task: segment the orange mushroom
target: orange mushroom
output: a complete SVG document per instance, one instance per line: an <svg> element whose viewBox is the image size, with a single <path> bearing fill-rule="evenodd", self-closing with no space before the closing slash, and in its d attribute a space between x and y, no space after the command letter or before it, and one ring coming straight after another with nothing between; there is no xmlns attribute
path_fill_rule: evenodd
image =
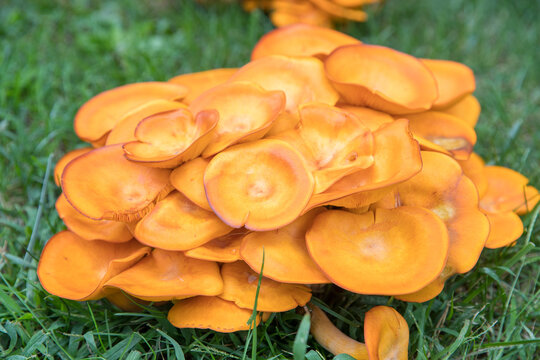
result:
<svg viewBox="0 0 540 360"><path fill-rule="evenodd" d="M511 169L499 166L485 166L485 172L488 182L487 191L480 200L480 207L487 212L492 213L497 213L513 211L519 214L524 214L532 210L540 200L540 195L537 189L532 186L528 186L529 180L521 174Z"/></svg>
<svg viewBox="0 0 540 360"><path fill-rule="evenodd" d="M301 121L295 130L291 130L279 134L274 137L288 143L300 152L306 160L315 180L314 194L322 192L340 179L350 174L369 167L373 164L373 135L356 116L334 107L322 104L313 103L300 106L300 113Z"/></svg>
<svg viewBox="0 0 540 360"><path fill-rule="evenodd" d="M244 260L256 273L261 269L264 252L264 276L273 280L285 283L314 284L329 283L329 281L310 256L307 250L305 238L306 232L311 225L315 217L322 212L324 208L317 208L296 219L293 223L279 229L266 232L253 232L242 239L240 254Z"/></svg>
<svg viewBox="0 0 540 360"><path fill-rule="evenodd" d="M167 112L180 109L181 108L187 108L187 106L178 102L158 99L151 101L140 106L129 113L111 130L107 137L105 145L121 144L138 140L135 136L135 131L139 123L144 119L155 114Z"/></svg>
<svg viewBox="0 0 540 360"><path fill-rule="evenodd" d="M187 89L187 95L182 100L182 102L189 105L195 99L204 92L214 87L224 83L239 69L236 68L223 68L219 69L215 69L199 72L179 75L170 79L168 82L185 86Z"/></svg>
<svg viewBox="0 0 540 360"><path fill-rule="evenodd" d="M128 160L143 164L150 167L174 168L186 161L191 160L199 156L210 143L219 118L218 113L214 110L197 111L194 117L189 110L181 108L175 111L153 115L141 121L137 126L135 133L136 141L125 143L123 149Z"/></svg>
<svg viewBox="0 0 540 360"><path fill-rule="evenodd" d="M428 110L438 97L437 85L431 72L417 59L411 56L386 47L363 44L341 46L333 51L325 60L325 67L326 73L331 82L348 104L368 107L393 114L405 114Z"/></svg>
<svg viewBox="0 0 540 360"><path fill-rule="evenodd" d="M427 111L422 113L407 115L407 117L410 121L410 128L416 138L420 143L423 149L442 152L447 154L451 154L456 160L466 160L470 155L477 140L476 132L472 128L456 117L441 112L433 111Z"/></svg>
<svg viewBox="0 0 540 360"><path fill-rule="evenodd" d="M239 69L229 80L229 82L238 81L248 81L256 83L268 91L280 90L284 92L286 96L286 111L292 114L296 114L298 106L304 103L313 102L318 102L330 105L334 105L339 100L339 95L334 89L326 77L324 70L323 64L319 59L308 57L290 57L278 55L272 55L251 62Z"/></svg>
<svg viewBox="0 0 540 360"><path fill-rule="evenodd" d="M445 283L449 278L455 274L455 272L451 267L446 266L438 277L433 281L421 289L415 292L408 294L395 295L394 297L402 301L419 303L428 301L434 298L439 295L442 291L444 287Z"/></svg>
<svg viewBox="0 0 540 360"><path fill-rule="evenodd" d="M243 237L251 232L243 228L242 228L240 229L236 229L229 233L220 237L214 239L198 247L185 251L184 255L193 258L210 261L215 261L223 263L235 262L236 261L241 260L240 249Z"/></svg>
<svg viewBox="0 0 540 360"><path fill-rule="evenodd" d="M106 295L106 291L103 287L108 280L136 263L144 256L150 252L150 248L144 246L135 241L120 243L110 243L102 241L88 241L81 238L69 231L62 231L52 237L44 247L38 266L37 273L42 286L50 293L68 299L81 301L99 299Z"/></svg>
<svg viewBox="0 0 540 360"><path fill-rule="evenodd" d="M374 110L366 107L362 107L346 105L339 105L338 107L348 112L353 114L359 118L364 126L366 126L369 130L373 132L379 129L382 125L390 123L394 121L394 118L390 115L386 113Z"/></svg>
<svg viewBox="0 0 540 360"><path fill-rule="evenodd" d="M179 328L190 328L209 329L220 332L227 333L243 330L249 330L252 326L248 322L253 312L252 310L240 308L232 302L213 296L199 296L179 301L170 309L167 318L172 325ZM264 317L264 315L257 314L253 326L257 326Z"/></svg>
<svg viewBox="0 0 540 360"><path fill-rule="evenodd" d="M234 146L218 154L210 161L205 172L204 181L208 202L216 214L228 225L236 228L244 226L249 229L259 231L270 230L285 226L297 218L304 209L313 192L314 180L307 168L306 162L295 149L283 141L272 139L265 139Z"/></svg>
<svg viewBox="0 0 540 360"><path fill-rule="evenodd" d="M418 290L430 283L442 272L447 259L449 243L447 230L443 222L434 213L419 207L407 207L403 206L392 210L378 209L360 215L338 210L327 211L317 216L306 234L307 247L311 256L328 278L337 285L352 292L367 294L389 295L410 293Z"/></svg>
<svg viewBox="0 0 540 360"><path fill-rule="evenodd" d="M461 63L447 60L431 59L421 59L422 63L427 66L435 78L439 92L439 96L433 105L433 109L441 109L452 105L456 103L460 100L474 92L476 87L474 73L469 67Z"/></svg>
<svg viewBox="0 0 540 360"><path fill-rule="evenodd" d="M324 57L338 47L344 45L359 43L359 40L337 31L326 28L305 24L294 24L289 26L276 29L265 34L257 43L252 51L251 58L253 60L272 55L299 56L309 56Z"/></svg>
<svg viewBox="0 0 540 360"><path fill-rule="evenodd" d="M404 118L383 126L373 133L374 137L374 164L369 168L344 177L324 192L312 196L305 211L324 204L356 208L368 205L379 200L392 190L394 186L410 178L421 170L422 164L418 144L412 137L408 130L408 122Z"/></svg>
<svg viewBox="0 0 540 360"><path fill-rule="evenodd" d="M489 221L491 230L485 245L486 248L494 249L511 245L523 234L524 229L522 221L518 215L511 211L494 213L484 212Z"/></svg>
<svg viewBox="0 0 540 360"><path fill-rule="evenodd" d="M223 292L218 296L225 300L231 301L241 308L250 309L254 309L259 275L250 268L247 264L242 261L237 262L224 264L221 269L221 273L224 285ZM304 306L311 298L311 291L307 286L296 284L287 284L278 282L263 277L261 283L257 300L257 310L268 312L281 312L290 310L300 306Z"/></svg>
<svg viewBox="0 0 540 360"><path fill-rule="evenodd" d="M365 316L364 327L364 334L368 355L370 360L384 360L388 359L403 360L408 360L408 354L409 330L406 320L394 309L386 306L376 306L368 311Z"/></svg>
<svg viewBox="0 0 540 360"><path fill-rule="evenodd" d="M65 196L61 194L56 201L55 206L59 216L63 221L68 229L80 237L86 240L101 240L111 242L126 242L132 239L133 236L124 223L110 220L94 220L83 215L73 208L70 203L66 200Z"/></svg>
<svg viewBox="0 0 540 360"><path fill-rule="evenodd" d="M220 294L223 290L223 283L217 263L187 257L181 252L168 251L160 249L154 249L151 254L130 268L109 279L105 284L106 287L112 287L120 289L137 298L149 301L162 301L178 299L200 295L212 296Z"/></svg>
<svg viewBox="0 0 540 360"><path fill-rule="evenodd" d="M187 88L181 85L163 82L141 82L122 86L103 92L89 100L80 108L75 117L74 126L76 134L84 141L100 146L105 143L106 136L129 112L143 104L156 99L171 100L178 100L184 97L187 93Z"/></svg>
<svg viewBox="0 0 540 360"><path fill-rule="evenodd" d="M477 188L479 197L482 198L487 190L488 184L487 177L485 173L485 164L482 158L477 154L473 152L467 160L457 160L463 171L464 175L471 179Z"/></svg>
<svg viewBox="0 0 540 360"><path fill-rule="evenodd" d="M234 82L224 84L208 90L198 97L191 103L190 108L193 113L198 113L206 109L216 109L219 114L219 121L212 135L212 139L202 156L209 157L234 144L252 141L263 137L268 131L278 116L283 111L285 104L285 97L283 91L266 91L255 83L245 82Z"/></svg>
<svg viewBox="0 0 540 360"><path fill-rule="evenodd" d="M212 209L208 203L204 186L204 174L209 162L209 160L199 157L183 164L171 172L170 179L171 184L191 201L198 205L200 207L208 211L212 211Z"/></svg>
<svg viewBox="0 0 540 360"><path fill-rule="evenodd" d="M76 158L67 165L62 176L62 189L66 198L73 207L84 215L92 219L99 220L104 219L122 221L136 221L146 214L157 201L167 195L173 189L168 181L170 170L150 168L129 161L125 158L121 145L111 145L94 150Z"/></svg>
<svg viewBox="0 0 540 360"><path fill-rule="evenodd" d="M76 149L69 152L64 155L57 163L54 170L54 179L57 186L61 186L61 178L64 170L68 163L74 159L94 149L90 147L86 147L84 148Z"/></svg>
<svg viewBox="0 0 540 360"><path fill-rule="evenodd" d="M178 192L174 191L165 198L157 203L150 213L140 220L135 227L134 232L134 236L141 242L150 246L162 249L169 250L183 251L195 248L204 244L211 240L230 232L232 228L223 223L214 213L205 210L188 200L185 196Z"/></svg>
<svg viewBox="0 0 540 360"><path fill-rule="evenodd" d="M463 121L470 126L474 128L478 121L481 110L480 104L476 98L472 95L468 95L461 100L454 104L448 107L440 109L439 111L452 115L458 118Z"/></svg>

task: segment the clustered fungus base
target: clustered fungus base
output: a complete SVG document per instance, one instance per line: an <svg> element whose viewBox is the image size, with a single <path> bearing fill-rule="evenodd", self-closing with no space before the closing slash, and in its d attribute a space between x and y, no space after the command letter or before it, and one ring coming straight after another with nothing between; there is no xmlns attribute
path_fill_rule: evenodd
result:
<svg viewBox="0 0 540 360"><path fill-rule="evenodd" d="M393 296L403 301L422 302L437 297L450 277L472 270L484 248L508 247L520 237L524 228L519 216L535 207L540 196L525 176L505 167L487 166L473 150L480 107L473 94L475 81L471 70L463 64L442 60L417 59L392 49L367 44L332 30L302 24L275 30L264 36L254 48L252 61L238 69L220 69L176 76L169 81L131 84L103 92L85 103L74 118L77 136L93 145L67 153L55 167L55 182L63 188L55 207L68 229L53 236L43 250L37 271L42 285L51 294L78 301L107 298L116 305L131 311L137 303L173 301L168 317L173 326L210 329L223 332L246 330L254 308L261 313L254 323L266 320L269 314L306 306L312 310L312 334L331 353L347 352L358 359L407 359L408 328L405 320L390 307L375 307L365 315L364 344L349 338L336 329L320 309L310 303L312 285L330 283L359 294Z"/></svg>

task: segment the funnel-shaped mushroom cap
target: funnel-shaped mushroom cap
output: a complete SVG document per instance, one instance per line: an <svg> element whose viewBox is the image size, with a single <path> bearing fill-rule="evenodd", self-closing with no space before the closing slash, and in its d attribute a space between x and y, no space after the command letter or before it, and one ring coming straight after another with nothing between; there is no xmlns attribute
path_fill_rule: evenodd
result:
<svg viewBox="0 0 540 360"><path fill-rule="evenodd" d="M251 55L251 59L253 60L272 55L299 56L326 56L339 46L358 43L358 40L345 34L331 29L305 24L296 24L271 31L262 37L255 46Z"/></svg>
<svg viewBox="0 0 540 360"><path fill-rule="evenodd" d="M426 66L414 57L386 47L362 44L343 46L337 49L328 56L325 61L325 69L329 79L347 103L360 106L365 106L393 114L405 114L429 110L438 96L437 86L433 76Z"/></svg>
<svg viewBox="0 0 540 360"><path fill-rule="evenodd" d="M334 89L326 77L323 65L321 61L315 58L305 57L290 57L275 55L262 58L251 62L241 68L233 75L229 81L248 81L256 83L268 91L276 90L280 90L284 92L286 96L286 110L291 113L295 114L299 105L310 102L318 102L330 105L334 105L339 100L339 95Z"/></svg>
<svg viewBox="0 0 540 360"><path fill-rule="evenodd" d="M282 228L267 232L254 232L244 237L240 251L243 259L253 270L258 272L262 266L263 252L264 254L264 276L277 281L286 283L315 284L330 282L309 255L306 245L305 234L311 225L315 217L322 212L324 208L316 208L296 220L292 223Z"/></svg>
<svg viewBox="0 0 540 360"><path fill-rule="evenodd" d="M43 287L50 293L64 298L81 301L102 298L105 294L103 286L106 281L133 265L149 252L150 248L143 246L134 240L126 243L111 243L100 241L87 241L68 231L62 231L51 238L44 247L37 270L38 276Z"/></svg>
<svg viewBox="0 0 540 360"><path fill-rule="evenodd" d="M311 310L311 323L310 332L318 343L327 350L334 355L343 354L347 354L358 360L368 360L368 355L366 345L350 338L333 325L324 312L317 306L310 304L309 306Z"/></svg>
<svg viewBox="0 0 540 360"><path fill-rule="evenodd" d="M540 200L540 196L537 189L531 186L527 186L529 180L521 174L511 169L499 166L485 166L485 173L487 177L488 185L487 191L480 200L480 207L487 212L494 213L513 211L519 214L524 214L532 210Z"/></svg>
<svg viewBox="0 0 540 360"><path fill-rule="evenodd" d="M394 119L391 115L365 107L352 106L348 105L340 105L338 107L348 112L353 114L358 117L361 121L363 125L373 132L379 129L382 125L390 123L394 121Z"/></svg>
<svg viewBox="0 0 540 360"><path fill-rule="evenodd" d="M386 306L377 306L368 311L365 316L364 327L364 336L366 345L370 360L384 360L388 359L403 360L408 360L408 354L409 330L406 320L394 309Z"/></svg>
<svg viewBox="0 0 540 360"><path fill-rule="evenodd" d="M163 82L144 82L125 85L101 93L91 99L80 108L75 117L74 124L75 132L82 140L90 142L96 142L101 139L111 130L130 112L143 104L156 99L171 100L177 100L183 98L187 93L187 88L181 85Z"/></svg>
<svg viewBox="0 0 540 360"><path fill-rule="evenodd" d="M315 186L314 193L320 193L345 176L369 167L373 164L373 135L357 117L345 111L328 105L313 103L300 106L300 113L301 121L297 128L274 136L286 142L299 151L306 160L315 180Z"/></svg>
<svg viewBox="0 0 540 360"><path fill-rule="evenodd" d="M233 229L224 223L212 212L206 211L190 201L186 197L180 193L175 191L156 204L152 211L137 223L134 232L134 236L141 242L150 246L162 249L182 251L191 249L197 247L206 243L213 239L228 233Z"/></svg>
<svg viewBox="0 0 540 360"><path fill-rule="evenodd" d="M462 171L458 163L450 157L440 153L423 151L422 155L423 165L421 172L399 186L396 190L396 194L399 204L405 206L416 206L431 210L443 221L448 229L450 245L447 263L456 273L464 273L472 269L478 260L489 233L489 223L478 207L478 195L475 187L471 180L462 175Z"/></svg>
<svg viewBox="0 0 540 360"><path fill-rule="evenodd" d="M435 279L441 272L446 262L448 251L448 234L444 223L433 213L425 209L417 207L400 207L392 210L380 209L359 215L344 211L333 210L322 213L316 217L311 228L306 235L307 247L312 257L329 279L337 285L350 291L363 294L376 294L385 295L410 293L419 290Z"/></svg>
<svg viewBox="0 0 540 360"><path fill-rule="evenodd" d="M473 127L477 124L481 110L480 104L476 98L472 95L468 95L453 105L439 110L440 111L456 117L468 124L469 126Z"/></svg>
<svg viewBox="0 0 540 360"><path fill-rule="evenodd" d="M259 275L250 268L247 264L242 261L232 263L227 263L222 266L221 273L223 278L224 286L223 293L218 296L225 300L232 301L241 308L250 309L254 308ZM263 277L261 283L257 301L257 311L278 312L287 311L306 304L311 298L311 290L304 285L280 283Z"/></svg>
<svg viewBox="0 0 540 360"><path fill-rule="evenodd" d="M168 251L155 248L150 255L135 265L107 281L106 286L118 288L140 299L151 301L161 301L185 298L190 296L203 295L211 296L220 294L223 289L223 283L217 263L187 257L181 252Z"/></svg>
<svg viewBox="0 0 540 360"><path fill-rule="evenodd" d="M255 140L263 137L270 128L272 124L285 107L285 94L281 91L266 91L255 83L245 82L235 82L223 84L207 91L193 101L189 107L194 114L207 109L216 109L219 114L219 121L212 135L212 141L203 153L203 157L209 157L234 144Z"/></svg>
<svg viewBox="0 0 540 360"><path fill-rule="evenodd" d="M208 203L204 186L204 174L209 161L201 157L198 157L181 165L181 166L172 171L170 177L170 181L173 186L190 200L202 208L208 211L212 211L212 209Z"/></svg>
<svg viewBox="0 0 540 360"><path fill-rule="evenodd" d="M485 246L487 248L493 249L511 245L523 234L524 228L520 217L510 210L506 212L493 213L485 212L490 224L490 232L487 240Z"/></svg>
<svg viewBox="0 0 540 360"><path fill-rule="evenodd" d="M322 193L313 195L306 209L308 209L340 199L343 203L335 205L355 208L365 206L377 201L385 196L388 192L392 190L392 186L408 179L420 171L422 164L418 143L414 140L408 130L408 122L404 118L383 126L373 133L374 137L374 164L370 168L356 172L343 178Z"/></svg>
<svg viewBox="0 0 540 360"><path fill-rule="evenodd" d="M447 107L457 102L466 96L474 92L476 87L474 73L469 67L461 63L447 60L431 59L421 59L422 63L427 66L435 78L439 92L439 96L433 105L434 108L439 109Z"/></svg>
<svg viewBox="0 0 540 360"><path fill-rule="evenodd" d="M407 294L397 295L394 297L402 301L419 303L428 301L434 298L440 294L444 288L445 282L448 278L455 274L452 268L446 266L438 277L433 281L423 288L413 293Z"/></svg>
<svg viewBox="0 0 540 360"><path fill-rule="evenodd" d="M215 69L199 72L179 75L169 80L170 83L179 84L185 86L188 90L187 95L182 100L182 102L189 105L194 99L207 90L224 83L239 69L236 68L223 68L219 69Z"/></svg>
<svg viewBox="0 0 540 360"><path fill-rule="evenodd" d="M420 143L423 148L434 151L440 151L440 147L444 148L443 153L449 152L455 159L462 160L466 160L470 155L477 140L476 132L472 128L456 117L441 112L433 111L427 111L425 112L406 116L410 121L410 129L418 140L428 140Z"/></svg>
<svg viewBox="0 0 540 360"><path fill-rule="evenodd" d="M219 115L215 110L205 110L198 112L194 117L189 110L181 108L175 111L153 115L141 121L134 132L138 141L130 142L123 145L126 159L152 167L173 168L184 162L198 157L211 141L214 129L218 123Z"/></svg>
<svg viewBox="0 0 540 360"><path fill-rule="evenodd" d="M93 220L81 214L71 206L62 193L57 200L55 206L60 218L61 218L69 230L85 240L102 240L110 242L126 242L132 239L133 236L124 223L110 220Z"/></svg>
<svg viewBox="0 0 540 360"><path fill-rule="evenodd" d="M233 230L232 232L215 239L196 248L185 251L185 255L189 257L203 260L220 262L225 263L235 262L241 259L240 252L240 248L243 237L247 235L249 231L243 228Z"/></svg>
<svg viewBox="0 0 540 360"><path fill-rule="evenodd" d="M233 227L245 227L251 230L263 231L275 229L286 225L296 219L304 209L313 192L314 180L307 168L306 162L296 150L283 141L272 139L265 139L234 146L216 155L209 163L204 176L204 182L208 201L214 211L224 222Z"/></svg>
<svg viewBox="0 0 540 360"><path fill-rule="evenodd" d="M477 188L479 197L482 198L487 190L488 184L487 177L485 173L485 164L482 158L477 154L473 152L467 160L460 160L458 161L463 171L464 175L471 179Z"/></svg>
<svg viewBox="0 0 540 360"><path fill-rule="evenodd" d="M107 219L123 221L133 221L139 219L150 210L154 203L170 192L172 188L168 181L170 170L150 168L126 160L121 145L112 145L94 150L79 157L69 163L64 170L62 177L62 189L66 198L72 206L84 215L94 219Z"/></svg>
<svg viewBox="0 0 540 360"><path fill-rule="evenodd" d="M57 163L54 170L54 179L57 186L61 186L61 179L64 169L70 161L92 150L94 148L88 147L73 150L64 155Z"/></svg>
<svg viewBox="0 0 540 360"><path fill-rule="evenodd" d="M172 325L178 328L190 328L209 329L220 332L227 333L243 330L249 330L250 326L248 322L252 314L252 310L240 308L232 302L224 300L215 296L198 296L179 301L170 309L167 318ZM256 318L255 327L259 324L262 316L259 314Z"/></svg>
<svg viewBox="0 0 540 360"><path fill-rule="evenodd" d="M121 144L138 140L135 136L135 131L139 123L144 119L155 114L167 112L187 107L186 105L178 102L158 99L151 101L140 106L129 113L111 130L106 139L106 145Z"/></svg>

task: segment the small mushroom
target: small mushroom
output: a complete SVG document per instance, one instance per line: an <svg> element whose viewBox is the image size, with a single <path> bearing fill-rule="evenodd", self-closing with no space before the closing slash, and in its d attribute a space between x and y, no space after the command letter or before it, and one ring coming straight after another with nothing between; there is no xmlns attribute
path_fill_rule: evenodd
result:
<svg viewBox="0 0 540 360"><path fill-rule="evenodd" d="M190 200L202 208L208 211L212 211L212 209L208 203L204 186L204 174L208 165L209 160L199 157L183 164L171 172L170 181L173 186Z"/></svg>
<svg viewBox="0 0 540 360"><path fill-rule="evenodd" d="M263 139L248 143L236 145L221 152L214 157L207 166L204 177L204 183L209 204L217 215L228 225L237 228L244 226L249 229L258 231L271 230L287 225L296 219L304 209L313 193L314 181L302 156L293 148L283 141L272 139Z"/></svg>
<svg viewBox="0 0 540 360"><path fill-rule="evenodd" d="M83 140L91 143L96 146L101 146L105 143L107 134L130 112L143 104L156 99L171 100L178 100L183 98L187 93L187 88L181 85L163 82L142 82L121 86L101 93L92 98L81 107L75 116L74 125L76 134Z"/></svg>
<svg viewBox="0 0 540 360"><path fill-rule="evenodd" d="M434 77L423 63L412 56L386 47L363 44L341 46L333 51L325 60L325 68L327 76L345 101L350 105L364 106L392 114L408 114L428 110L436 100L438 96L437 86Z"/></svg>
<svg viewBox="0 0 540 360"><path fill-rule="evenodd" d="M222 68L218 69L215 69L199 72L184 74L179 75L168 80L170 83L182 85L187 88L187 95L182 100L182 102L188 105L204 92L214 87L224 83L239 69L236 68Z"/></svg>
<svg viewBox="0 0 540 360"><path fill-rule="evenodd" d="M74 159L94 149L90 147L83 147L85 148L76 149L69 152L64 155L57 163L54 170L54 179L57 186L61 186L61 178L64 170L68 163Z"/></svg>
<svg viewBox="0 0 540 360"><path fill-rule="evenodd" d="M368 311L365 316L364 327L364 334L369 360L408 360L408 355L409 329L406 321L395 309L385 306L376 306Z"/></svg>
<svg viewBox="0 0 540 360"><path fill-rule="evenodd" d="M122 243L112 243L101 241L88 241L81 238L69 231L62 231L52 237L47 243L44 248L39 261L37 272L40 281L45 290L54 295L73 300L81 301L99 299L107 295L104 285L108 280L136 263L143 257L150 252L150 248L143 246L134 240Z"/></svg>
<svg viewBox="0 0 540 360"><path fill-rule="evenodd" d="M508 246L514 243L523 233L524 229L523 224L519 216L515 213L511 211L494 213L484 212L489 222L491 231L484 247L492 249Z"/></svg>

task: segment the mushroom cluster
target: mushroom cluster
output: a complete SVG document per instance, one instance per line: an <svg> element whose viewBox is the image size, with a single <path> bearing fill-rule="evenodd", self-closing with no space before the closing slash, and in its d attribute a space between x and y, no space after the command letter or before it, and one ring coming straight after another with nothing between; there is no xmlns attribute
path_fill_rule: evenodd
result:
<svg viewBox="0 0 540 360"><path fill-rule="evenodd" d="M270 13L270 18L273 24L278 27L282 27L299 23L331 28L335 22L348 21L365 22L368 16L366 12L362 10L362 6L373 4L380 3L380 0L243 0L243 6L246 11L252 11L258 8Z"/></svg>
<svg viewBox="0 0 540 360"><path fill-rule="evenodd" d="M523 175L504 167L488 166L473 151L480 107L474 95L475 81L472 71L464 64L443 60L420 59L386 47L366 44L334 30L308 25L296 25L272 31L263 37L254 48L251 62L238 69L219 69L177 76L166 82L150 82L125 85L97 95L82 106L73 120L78 137L93 146L68 152L55 167L55 181L63 190L55 206L67 229L53 236L44 247L37 271L42 285L51 294L78 301L106 298L123 309L133 309L146 302L173 302L167 317L175 327L204 328L227 332L247 329L275 312L283 312L305 305L312 310L312 332L324 347L333 353L352 352L360 359L407 358L408 330L405 320L391 308L375 308L366 314L364 346L341 334L330 339L324 335L338 333L319 308L309 304L312 284L333 284L357 294L393 296L403 301L424 302L438 295L449 277L472 270L484 247L493 248L512 245L524 230L519 215L533 209L540 196Z"/></svg>

